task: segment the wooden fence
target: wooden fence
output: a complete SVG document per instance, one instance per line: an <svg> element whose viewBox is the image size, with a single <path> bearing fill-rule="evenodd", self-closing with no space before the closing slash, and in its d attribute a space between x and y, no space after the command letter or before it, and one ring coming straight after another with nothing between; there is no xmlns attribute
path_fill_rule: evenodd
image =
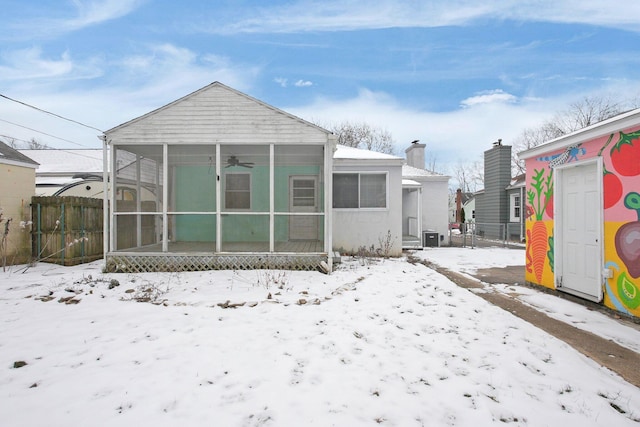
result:
<svg viewBox="0 0 640 427"><path fill-rule="evenodd" d="M50 197L33 197L31 205L33 222L32 227L32 255L35 261L43 261L70 266L93 261L103 257L103 199L67 196L63 197L52 196Z"/></svg>

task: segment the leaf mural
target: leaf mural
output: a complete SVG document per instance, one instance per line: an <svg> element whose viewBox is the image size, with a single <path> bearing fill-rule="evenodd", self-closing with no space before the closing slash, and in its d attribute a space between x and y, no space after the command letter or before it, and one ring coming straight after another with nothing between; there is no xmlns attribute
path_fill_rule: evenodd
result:
<svg viewBox="0 0 640 427"><path fill-rule="evenodd" d="M618 293L619 296L624 305L632 309L636 309L640 304L640 292L637 287L627 276L625 272L622 272L619 276L617 281Z"/></svg>
<svg viewBox="0 0 640 427"><path fill-rule="evenodd" d="M538 282L541 283L547 251L548 235L547 229L543 219L544 214L553 197L553 169L550 169L548 175L545 180L545 176L546 168L534 169L534 174L532 178L531 187L527 192L527 197L529 205L533 207L535 221L528 236L528 248L530 248L531 262L535 276Z"/></svg>

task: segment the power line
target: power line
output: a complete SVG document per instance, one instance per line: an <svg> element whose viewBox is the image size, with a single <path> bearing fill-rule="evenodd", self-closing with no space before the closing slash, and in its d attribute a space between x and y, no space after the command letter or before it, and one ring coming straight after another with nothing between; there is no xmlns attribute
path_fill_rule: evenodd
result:
<svg viewBox="0 0 640 427"><path fill-rule="evenodd" d="M32 131L63 141L82 147L88 148L87 146L73 141L52 135L32 128L15 123L8 121L9 120L0 119L0 121Z"/></svg>
<svg viewBox="0 0 640 427"><path fill-rule="evenodd" d="M88 125L72 119L67 118L49 111L42 109L24 102L14 99L0 93L0 97L36 110L46 114L71 122L87 128L92 129L104 133L101 129Z"/></svg>

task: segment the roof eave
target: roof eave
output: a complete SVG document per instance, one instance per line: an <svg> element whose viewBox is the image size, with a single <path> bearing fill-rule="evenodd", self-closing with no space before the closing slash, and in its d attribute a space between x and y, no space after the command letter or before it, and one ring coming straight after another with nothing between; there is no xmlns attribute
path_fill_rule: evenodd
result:
<svg viewBox="0 0 640 427"><path fill-rule="evenodd" d="M552 140L538 146L522 151L517 154L519 159L524 160L541 155L545 153L562 149L573 144L597 138L640 123L640 108L613 117Z"/></svg>

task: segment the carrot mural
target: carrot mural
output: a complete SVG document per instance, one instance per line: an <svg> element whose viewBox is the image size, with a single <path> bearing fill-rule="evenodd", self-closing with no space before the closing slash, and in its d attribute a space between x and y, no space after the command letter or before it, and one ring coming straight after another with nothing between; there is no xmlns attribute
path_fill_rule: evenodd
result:
<svg viewBox="0 0 640 427"><path fill-rule="evenodd" d="M529 205L533 208L535 220L530 232L527 236L529 240L528 245L530 249L529 253L532 267L538 283L541 283L547 251L548 235L546 226L543 221L543 217L546 210L553 197L553 182L552 180L553 170L549 168L549 173L545 180L545 168L538 169L534 169L534 174L531 185L532 189L527 190L527 197Z"/></svg>

